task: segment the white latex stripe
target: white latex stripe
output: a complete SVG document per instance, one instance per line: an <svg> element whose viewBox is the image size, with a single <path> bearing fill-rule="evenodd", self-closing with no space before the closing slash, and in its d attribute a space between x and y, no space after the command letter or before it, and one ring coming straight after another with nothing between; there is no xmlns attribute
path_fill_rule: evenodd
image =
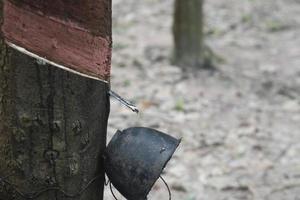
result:
<svg viewBox="0 0 300 200"><path fill-rule="evenodd" d="M108 81L103 80L97 77L92 76L82 73L81 73L77 71L66 67L51 61L45 58L39 56L29 51L24 48L7 41L6 43L11 47L23 53L36 59L41 60L49 64L57 67L67 71L84 77L89 78L96 80L101 81L105 83L108 83Z"/></svg>

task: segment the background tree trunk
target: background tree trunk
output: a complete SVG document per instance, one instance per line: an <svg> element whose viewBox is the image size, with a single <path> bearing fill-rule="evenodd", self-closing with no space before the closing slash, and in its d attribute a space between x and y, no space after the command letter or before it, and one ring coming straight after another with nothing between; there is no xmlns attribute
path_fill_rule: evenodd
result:
<svg viewBox="0 0 300 200"><path fill-rule="evenodd" d="M203 40L203 0L176 0L175 3L174 22L173 26L174 42L174 57L173 59L175 63L180 66L195 67L202 66L206 64Z"/></svg>
<svg viewBox="0 0 300 200"><path fill-rule="evenodd" d="M36 60L15 51L6 46L0 32L0 196L0 200L24 199L21 193L35 196L35 192L51 187L56 188L62 188L66 193L74 194L85 188L90 181L97 177L81 195L71 199L80 200L102 200L103 196L104 170L102 164L102 154L106 145L106 132L109 110L108 85L104 83L70 73L49 65L39 65ZM58 200L69 199L60 190L48 190L39 194L37 200ZM0 26L3 22L2 13L3 2L0 0Z"/></svg>

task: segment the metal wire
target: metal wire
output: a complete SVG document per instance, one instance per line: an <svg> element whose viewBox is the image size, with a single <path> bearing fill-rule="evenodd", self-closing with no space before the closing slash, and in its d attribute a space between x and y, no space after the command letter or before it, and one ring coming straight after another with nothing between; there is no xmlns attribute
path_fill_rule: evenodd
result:
<svg viewBox="0 0 300 200"><path fill-rule="evenodd" d="M0 176L0 182L4 183L12 188L18 195L24 199L32 200L37 198L41 196L43 194L50 191L56 191L62 193L62 195L68 198L75 198L81 196L90 186L93 183L98 179L103 176L101 176L100 175L95 177L88 182L85 187L78 192L73 194L67 192L59 187L50 187L43 189L40 190L36 192L34 192L30 194L26 194L26 193L21 191L14 185L8 181L7 182L6 178L1 178Z"/></svg>
<svg viewBox="0 0 300 200"><path fill-rule="evenodd" d="M118 200L116 196L113 191L112 187L112 183L110 182L109 181L110 190L112 194L115 199L116 200Z"/></svg>
<svg viewBox="0 0 300 200"><path fill-rule="evenodd" d="M14 173L12 173L4 177L0 177L0 183L1 183L5 182L3 181L10 177L14 175Z"/></svg>
<svg viewBox="0 0 300 200"><path fill-rule="evenodd" d="M169 195L169 200L173 199L172 198L171 190L170 189L167 183L163 177L161 175L160 178L164 183L167 188Z"/></svg>
<svg viewBox="0 0 300 200"><path fill-rule="evenodd" d="M172 196L171 191L169 186L165 180L162 176L158 177L162 180L166 187L168 191L169 196L169 200L172 200ZM111 193L115 200L118 200L115 194L114 193L112 186L112 184L110 180L109 180L106 182L105 183L106 186L109 185Z"/></svg>
<svg viewBox="0 0 300 200"><path fill-rule="evenodd" d="M88 182L85 187L78 192L73 194L67 192L60 187L49 187L30 194L26 194L26 193L19 190L14 184L10 183L7 179L8 178L14 174L11 174L4 177L0 177L0 183L3 183L11 187L18 195L24 199L31 200L35 199L39 197L43 194L50 191L54 191L59 192L64 196L68 198L75 198L81 196L90 186L93 183L102 176L99 176L101 175L95 177ZM106 186L109 185L111 193L115 200L118 200L113 190L112 184L110 180L108 178L107 182L105 179L105 184ZM172 200L172 196L170 188L165 180L162 176L158 177L162 180L166 187L168 191L169 196L169 200Z"/></svg>

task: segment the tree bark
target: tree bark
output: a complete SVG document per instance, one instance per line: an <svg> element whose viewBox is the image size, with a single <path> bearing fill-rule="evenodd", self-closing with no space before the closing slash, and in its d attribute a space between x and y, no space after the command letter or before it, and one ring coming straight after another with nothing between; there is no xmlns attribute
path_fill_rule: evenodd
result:
<svg viewBox="0 0 300 200"><path fill-rule="evenodd" d="M203 0L175 0L175 7L173 27L174 41L174 57L173 59L176 65L187 67L202 67L206 64L206 60L205 56L203 38Z"/></svg>
<svg viewBox="0 0 300 200"><path fill-rule="evenodd" d="M102 160L102 155L106 145L106 130L109 111L108 84L82 77L49 65L42 65L36 60L9 48L5 43L0 32L0 200L23 199L30 197L39 200L61 200L65 199L86 200L103 200L104 171ZM0 0L0 25L2 25L2 10L3 4Z"/></svg>

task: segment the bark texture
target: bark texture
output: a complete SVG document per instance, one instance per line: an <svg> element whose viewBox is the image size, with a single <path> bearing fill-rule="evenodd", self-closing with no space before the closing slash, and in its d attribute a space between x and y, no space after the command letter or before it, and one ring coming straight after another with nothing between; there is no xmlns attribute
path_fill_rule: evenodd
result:
<svg viewBox="0 0 300 200"><path fill-rule="evenodd" d="M175 3L174 21L173 25L174 43L175 47L174 52L174 56L173 60L177 65L185 67L194 66L196 67L205 65L205 57L203 39L203 0L176 0Z"/></svg>
<svg viewBox="0 0 300 200"><path fill-rule="evenodd" d="M43 13L45 15L60 19L67 22L70 21L74 22L80 26L94 33L94 35L105 37L111 36L111 1L109 0L54 0L48 1L50 0L6 0L14 3L15 4L28 9L32 11L39 11L39 14Z"/></svg>
<svg viewBox="0 0 300 200"><path fill-rule="evenodd" d="M65 67L101 80L108 82L110 77L111 57L111 46L112 42L111 35L111 0L78 0L74 1L58 0L18 0L14 1L10 0L3 0L4 4L4 22L2 27L2 31L7 41L16 45L24 48L32 53L56 63L61 68Z"/></svg>
<svg viewBox="0 0 300 200"><path fill-rule="evenodd" d="M104 170L102 164L102 154L105 148L107 121L109 112L108 85L99 81L84 78L49 65L41 65L34 59L8 48L5 44L0 32L0 200L27 199L23 197L34 197L38 200L61 200L65 199L86 200L102 200L104 177ZM76 194L89 185L80 195L69 198L67 193ZM2 25L2 10L3 4L0 0L0 25ZM92 179L96 180L88 184Z"/></svg>

